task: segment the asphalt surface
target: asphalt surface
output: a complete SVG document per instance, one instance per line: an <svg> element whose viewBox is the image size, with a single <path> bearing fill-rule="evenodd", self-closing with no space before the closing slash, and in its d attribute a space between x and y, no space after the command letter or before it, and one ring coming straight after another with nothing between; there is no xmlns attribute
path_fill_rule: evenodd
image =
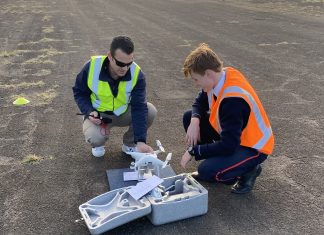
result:
<svg viewBox="0 0 324 235"><path fill-rule="evenodd" d="M42 0L27 1L1 0L0 9L0 224L0 234L89 234L78 210L79 205L108 190L105 170L128 167L132 159L121 153L121 139L124 129L113 129L104 159L94 159L82 136L81 119L74 114L78 111L73 99L71 88L78 72L91 55L105 54L113 37L120 34L128 34L135 42L135 59L146 74L148 87L148 98L159 110L158 116L149 132L149 144L154 145L154 139L160 139L166 150L173 153L172 166L177 173L183 173L179 161L185 148L181 114L189 108L198 90L181 74L181 66L186 55L201 42L207 42L220 56L226 65L238 68L247 76L258 92L270 119L276 140L275 150L263 166L263 172L258 179L252 194L240 196L231 194L229 186L214 184L202 184L209 190L209 210L206 215L155 227L145 217L112 230L108 234L323 234L324 228L323 168L324 164L323 130L324 118L324 0L269 1L263 0L248 1L238 0L198 1L172 0L158 1L144 0L130 1ZM20 94L31 101L28 105L21 107L12 106L12 102ZM39 161L32 163L22 163L25 157L35 156ZM187 172L195 170L197 163L192 163Z"/></svg>

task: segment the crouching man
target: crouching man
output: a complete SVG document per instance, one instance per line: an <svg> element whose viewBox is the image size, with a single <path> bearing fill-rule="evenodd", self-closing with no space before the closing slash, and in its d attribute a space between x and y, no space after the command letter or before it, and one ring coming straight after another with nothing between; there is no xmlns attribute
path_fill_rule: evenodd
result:
<svg viewBox="0 0 324 235"><path fill-rule="evenodd" d="M183 117L183 123L186 133L186 140L188 147L181 160L181 164L184 169L191 159L202 160L197 171L191 175L198 180L221 182L227 184L234 184L232 188L232 193L242 194L252 191L256 179L260 174L262 169L260 164L272 153L274 146L274 138L268 118L260 100L255 91L243 74L231 67L224 68L222 62L214 51L210 49L207 44L200 44L199 47L192 51L185 60L183 67L184 76L191 78L194 84L202 89L192 106L192 110L186 112Z"/></svg>
<svg viewBox="0 0 324 235"><path fill-rule="evenodd" d="M110 47L110 51L107 55L99 56L93 56L84 66L81 71L77 76L75 84L73 88L74 98L80 110L85 116L83 124L83 132L86 140L92 147L92 154L96 157L102 157L105 153L105 142L108 140L111 128L116 127L129 127L128 131L123 135L122 152L136 151L143 152L152 152L153 150L146 142L147 130L152 124L157 112L154 106L146 101L146 86L145 77L139 66L134 61L134 45L131 39L126 36L118 36L113 39Z"/></svg>

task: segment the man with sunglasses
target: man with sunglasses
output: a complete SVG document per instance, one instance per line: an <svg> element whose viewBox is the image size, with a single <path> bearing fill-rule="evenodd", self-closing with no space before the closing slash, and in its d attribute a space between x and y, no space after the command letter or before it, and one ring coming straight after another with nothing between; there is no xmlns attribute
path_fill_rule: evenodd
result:
<svg viewBox="0 0 324 235"><path fill-rule="evenodd" d="M153 152L153 150L146 142L147 130L152 124L157 112L156 108L150 103L146 101L146 86L145 77L139 66L133 61L134 57L134 45L131 39L126 36L116 36L112 41L110 47L110 51L107 56L92 56L90 60L86 63L81 71L77 76L75 84L73 88L74 98L81 112L84 116L83 131L86 141L92 145L92 154L96 157L102 157L105 153L105 142L108 140L111 127L129 127L123 138L122 152L126 152L136 151L143 152Z"/></svg>

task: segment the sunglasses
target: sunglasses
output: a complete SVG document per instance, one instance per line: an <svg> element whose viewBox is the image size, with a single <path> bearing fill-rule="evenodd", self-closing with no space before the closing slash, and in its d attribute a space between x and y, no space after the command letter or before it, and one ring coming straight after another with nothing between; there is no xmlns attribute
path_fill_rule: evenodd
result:
<svg viewBox="0 0 324 235"><path fill-rule="evenodd" d="M123 68L124 67L129 67L133 62L133 61L128 63L124 63L120 61L118 61L115 57L111 57L115 60L116 65Z"/></svg>

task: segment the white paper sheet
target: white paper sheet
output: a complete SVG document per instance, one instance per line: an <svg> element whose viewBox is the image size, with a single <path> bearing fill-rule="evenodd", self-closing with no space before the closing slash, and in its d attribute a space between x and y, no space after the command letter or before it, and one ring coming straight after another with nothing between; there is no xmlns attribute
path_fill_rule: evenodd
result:
<svg viewBox="0 0 324 235"><path fill-rule="evenodd" d="M138 172L123 172L123 177L124 181L129 181L138 180Z"/></svg>
<svg viewBox="0 0 324 235"><path fill-rule="evenodd" d="M160 178L154 175L153 176L146 180L138 183L137 185L126 191L135 199L136 200L137 200L152 190L164 181Z"/></svg>

